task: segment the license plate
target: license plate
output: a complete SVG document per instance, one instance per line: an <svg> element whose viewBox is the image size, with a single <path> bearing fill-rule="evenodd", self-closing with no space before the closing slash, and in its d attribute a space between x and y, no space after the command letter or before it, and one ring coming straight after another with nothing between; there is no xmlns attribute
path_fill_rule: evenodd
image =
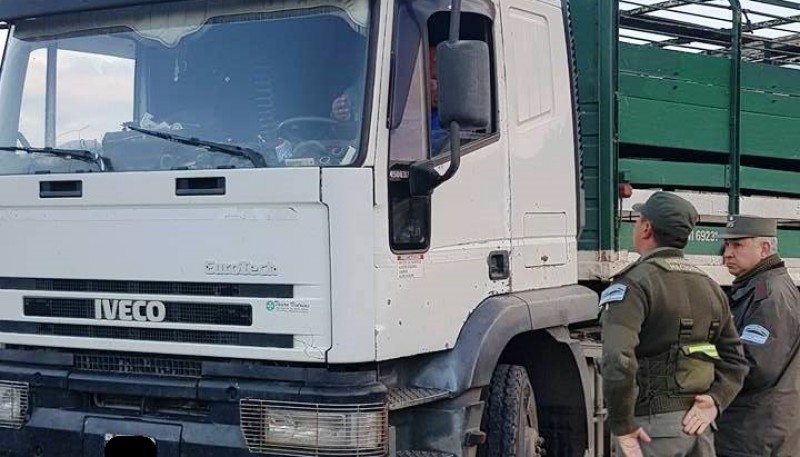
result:
<svg viewBox="0 0 800 457"><path fill-rule="evenodd" d="M107 443L112 439L116 437L134 436L138 436L137 435L133 435L119 434L106 433L105 436L105 442ZM157 444L154 438L150 437L144 437L150 440L153 444Z"/></svg>

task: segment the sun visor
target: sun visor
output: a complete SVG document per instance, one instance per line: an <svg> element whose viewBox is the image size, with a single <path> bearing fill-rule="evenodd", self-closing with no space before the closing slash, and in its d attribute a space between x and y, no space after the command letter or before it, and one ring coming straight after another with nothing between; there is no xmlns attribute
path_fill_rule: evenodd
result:
<svg viewBox="0 0 800 457"><path fill-rule="evenodd" d="M239 9L242 13L276 11L306 8L331 5L343 9L357 26L366 27L368 20L368 6L366 1L352 0L334 0L330 1L320 0L315 1L273 0L250 1L238 0L223 2L209 2L194 0L171 1L159 0L0 0L0 21L12 22L16 20L68 13L83 12L132 6L163 4L178 11L184 8L195 9L199 8L211 10L208 14L212 14L216 10L226 10ZM199 23L208 18L197 17Z"/></svg>
<svg viewBox="0 0 800 457"><path fill-rule="evenodd" d="M139 5L148 4L163 3L165 0L2 0L0 3L0 20L7 21L71 12Z"/></svg>
<svg viewBox="0 0 800 457"><path fill-rule="evenodd" d="M301 3L296 0L229 0L222 2L203 0L185 1L165 3L159 5L141 5L129 8L93 10L76 13L66 13L57 17L46 17L35 20L21 20L16 23L15 37L22 40L64 35L76 34L87 31L120 28L129 29L144 38L154 40L168 47L176 47L183 38L201 30L206 23L213 18L278 13L304 15L319 9L332 9L346 16L354 30L359 33L366 33L369 17L369 7L368 0L305 0Z"/></svg>
<svg viewBox="0 0 800 457"><path fill-rule="evenodd" d="M450 11L451 4L451 0L416 0L407 2L413 11L418 24L425 24L433 14L443 11ZM495 15L495 9L491 2L483 0L462 0L461 4L462 12L479 14L487 17L494 21Z"/></svg>

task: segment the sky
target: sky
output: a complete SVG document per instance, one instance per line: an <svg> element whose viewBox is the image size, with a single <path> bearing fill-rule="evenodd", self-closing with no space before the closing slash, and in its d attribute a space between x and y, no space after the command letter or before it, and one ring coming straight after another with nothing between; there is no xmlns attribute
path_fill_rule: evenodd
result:
<svg viewBox="0 0 800 457"><path fill-rule="evenodd" d="M701 5L696 4L677 7L670 11L662 11L650 14L653 16L698 24L717 29L730 29L731 13L727 8L730 4L730 0L710 0ZM800 15L800 0L786 0L790 3L796 4L797 8L786 8L769 5L752 0L741 0L742 6L746 13L745 20L754 23L769 21L780 18ZM796 22L789 24L782 25L777 29L762 29L754 31L753 34L765 38L776 39L795 34L800 33L800 23ZM629 30L622 30L622 41L643 44L647 41L660 41L669 39L669 37ZM664 0L620 0L620 9L629 10L662 2ZM679 47L666 46L667 49L689 52L702 52L701 48L707 50L719 49L719 46L695 42L686 47Z"/></svg>

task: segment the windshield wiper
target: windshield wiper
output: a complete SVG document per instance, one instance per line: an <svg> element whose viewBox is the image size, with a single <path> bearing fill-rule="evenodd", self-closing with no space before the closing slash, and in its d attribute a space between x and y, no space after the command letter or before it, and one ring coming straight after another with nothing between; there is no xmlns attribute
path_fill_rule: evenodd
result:
<svg viewBox="0 0 800 457"><path fill-rule="evenodd" d="M1 146L0 151L22 151L33 154L47 154L67 159L74 159L98 165L101 171L112 171L113 169L110 159L103 156L98 153L79 149L67 149L51 148L47 147L43 148L30 147L26 146Z"/></svg>
<svg viewBox="0 0 800 457"><path fill-rule="evenodd" d="M219 143L192 137L186 137L169 133L137 127L128 123L123 126L129 129L147 135L189 146L201 147L209 150L247 159L257 168L262 168L266 167L266 162L263 156L255 150L245 147L232 144Z"/></svg>

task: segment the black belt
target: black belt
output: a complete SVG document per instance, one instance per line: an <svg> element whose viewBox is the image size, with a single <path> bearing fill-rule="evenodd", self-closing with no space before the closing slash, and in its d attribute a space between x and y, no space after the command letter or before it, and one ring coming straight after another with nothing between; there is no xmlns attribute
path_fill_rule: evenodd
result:
<svg viewBox="0 0 800 457"><path fill-rule="evenodd" d="M654 414L659 414L680 411L688 411L694 403L694 396L677 396L673 397L665 396L657 396L653 398L637 404L635 408L635 416L648 416Z"/></svg>

